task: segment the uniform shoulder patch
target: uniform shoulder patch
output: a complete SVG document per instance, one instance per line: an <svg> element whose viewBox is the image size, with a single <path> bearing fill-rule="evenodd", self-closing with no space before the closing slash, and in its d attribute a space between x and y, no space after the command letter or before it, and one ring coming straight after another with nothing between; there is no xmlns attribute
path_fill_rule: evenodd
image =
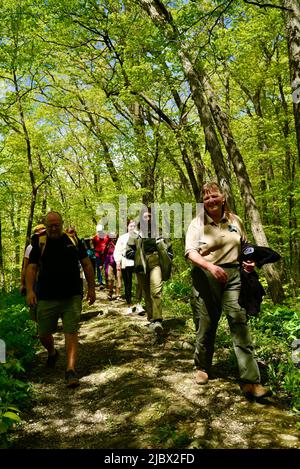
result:
<svg viewBox="0 0 300 469"><path fill-rule="evenodd" d="M245 255L249 255L254 253L254 248L250 246L249 246L244 249L243 250L243 254Z"/></svg>

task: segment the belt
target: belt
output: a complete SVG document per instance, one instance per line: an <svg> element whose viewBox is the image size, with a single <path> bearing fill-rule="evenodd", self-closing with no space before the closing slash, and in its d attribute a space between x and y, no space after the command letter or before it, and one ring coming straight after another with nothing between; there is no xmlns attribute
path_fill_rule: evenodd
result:
<svg viewBox="0 0 300 469"><path fill-rule="evenodd" d="M222 268L238 268L239 266L239 264L230 263L227 263L223 264L219 264L218 266Z"/></svg>

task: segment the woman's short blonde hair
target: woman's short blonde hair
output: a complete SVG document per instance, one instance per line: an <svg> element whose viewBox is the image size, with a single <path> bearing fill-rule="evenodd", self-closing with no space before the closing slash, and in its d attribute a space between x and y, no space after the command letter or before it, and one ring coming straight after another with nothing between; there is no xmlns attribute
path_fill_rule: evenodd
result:
<svg viewBox="0 0 300 469"><path fill-rule="evenodd" d="M230 218L230 211L227 200L225 192L224 192L219 184L215 181L205 183L202 187L202 193L203 195L212 191L212 190L216 190L217 191L224 196L224 212L227 217Z"/></svg>
<svg viewBox="0 0 300 469"><path fill-rule="evenodd" d="M217 182L213 181L212 181L204 184L202 188L202 193L204 194L208 192L211 192L212 190L216 190L221 193L221 194L225 196L225 195L222 190L220 186Z"/></svg>

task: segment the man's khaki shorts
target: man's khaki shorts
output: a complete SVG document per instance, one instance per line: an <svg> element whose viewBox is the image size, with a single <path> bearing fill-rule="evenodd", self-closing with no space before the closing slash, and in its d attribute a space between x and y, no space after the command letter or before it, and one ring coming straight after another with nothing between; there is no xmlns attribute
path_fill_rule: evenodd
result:
<svg viewBox="0 0 300 469"><path fill-rule="evenodd" d="M61 317L63 326L63 332L71 334L79 332L79 324L82 307L82 298L80 295L76 295L69 298L56 300L39 300L37 306L37 319L39 335L42 337L56 332L58 320Z"/></svg>

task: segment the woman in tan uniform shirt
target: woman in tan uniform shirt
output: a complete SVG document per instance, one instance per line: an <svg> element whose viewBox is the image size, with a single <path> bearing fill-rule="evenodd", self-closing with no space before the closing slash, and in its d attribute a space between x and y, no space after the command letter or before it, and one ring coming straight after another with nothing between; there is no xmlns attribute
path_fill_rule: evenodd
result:
<svg viewBox="0 0 300 469"><path fill-rule="evenodd" d="M216 182L203 185L204 213L192 220L187 232L185 256L195 265L192 271L193 285L198 294L197 303L199 314L198 328L196 332L195 365L197 369L196 376L196 383L203 385L208 382L213 358L215 338L218 324L222 311L226 313L238 365L242 392L257 398L263 397L270 394L269 390L260 384L261 379L258 367L253 355L253 347L247 322L246 311L239 306L238 299L241 284L239 266L239 257L241 250L241 242L246 240L246 236L242 222L238 216L230 212L227 206L225 196Z"/></svg>

